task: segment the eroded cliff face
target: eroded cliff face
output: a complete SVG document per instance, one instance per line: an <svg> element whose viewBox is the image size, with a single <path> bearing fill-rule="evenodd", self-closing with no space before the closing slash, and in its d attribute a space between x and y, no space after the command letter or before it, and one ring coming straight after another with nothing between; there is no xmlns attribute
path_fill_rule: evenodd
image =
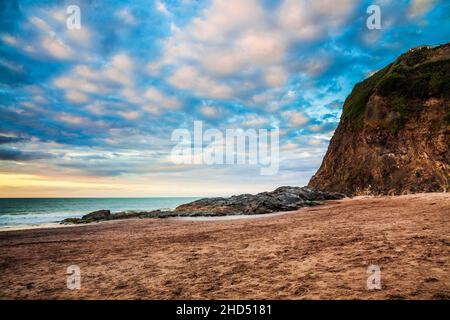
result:
<svg viewBox="0 0 450 320"><path fill-rule="evenodd" d="M309 186L326 191L345 193L349 195L372 194L403 194L421 192L430 192L449 191L450 182L450 43L436 47L421 47L409 50L394 62L355 86L352 92L345 101L339 126L335 132L321 166L318 171L310 180Z"/></svg>

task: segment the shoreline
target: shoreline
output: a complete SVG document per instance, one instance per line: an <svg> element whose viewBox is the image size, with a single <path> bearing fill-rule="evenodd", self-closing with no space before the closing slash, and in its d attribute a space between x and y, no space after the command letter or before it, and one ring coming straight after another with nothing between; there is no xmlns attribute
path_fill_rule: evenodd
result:
<svg viewBox="0 0 450 320"><path fill-rule="evenodd" d="M19 225L4 226L0 227L0 233L2 232L13 231L26 230L47 229L61 228L75 226L82 226L80 225L75 225L77 224L69 225L62 224L58 222L48 222L50 223L36 224L25 225L27 224Z"/></svg>
<svg viewBox="0 0 450 320"><path fill-rule="evenodd" d="M253 219L257 219L275 217L282 215L295 213L307 207L305 207L294 211L290 211L276 212L264 214L244 215L245 214L237 215L213 216L201 216L187 217L181 216L165 218L133 218L125 219L107 220L103 220L95 222L79 224L63 224L59 222L44 223L37 225L18 225L14 226L0 227L0 232L28 230L45 229L50 229L70 227L80 227L98 224L119 222L126 220L128 221L133 220L152 219L157 220L169 220L190 221L194 222L219 221L242 220Z"/></svg>
<svg viewBox="0 0 450 320"><path fill-rule="evenodd" d="M103 209L98 209L99 205L97 204L97 209L77 217L68 217L57 221L58 214L48 218L40 224L29 220L22 224L24 219L16 218L15 224L0 226L0 231L33 229L40 228L58 228L58 223L64 225L81 225L104 221L125 220L136 218L161 218L165 219L174 218L196 221L237 220L276 215L302 208L326 204L328 200L340 200L346 197L343 193L331 192L325 192L307 187L287 186L281 186L272 191L249 194L234 195L230 197L224 197L202 198L176 205L173 209L163 209L139 210L133 209L115 211L106 203L102 204ZM52 210L57 211L61 207L61 203ZM177 197L178 201L185 198ZM124 207L123 202L119 206ZM17 215L20 217L28 215Z"/></svg>
<svg viewBox="0 0 450 320"><path fill-rule="evenodd" d="M311 207L304 207L293 211L284 211L261 214L254 214L250 215L246 214L217 216L195 216L191 217L185 216L179 216L164 218L137 218L139 217L125 219L107 220L102 220L94 222L77 224L74 223L66 224L60 222L48 222L41 224L29 224L5 226L0 227L0 233L4 232L13 231L44 229L50 229L72 227L80 227L97 224L118 222L128 220L153 219L157 219L187 221L197 222L214 221L244 220L251 219L268 218L288 214L292 214L306 208L313 208ZM362 195L335 200L328 200L321 206L329 204L335 201L347 201L356 200L373 199L386 198L386 199L402 197L408 197L420 195L437 194L449 194L447 193L419 193L417 194L411 194L395 196L366 195Z"/></svg>

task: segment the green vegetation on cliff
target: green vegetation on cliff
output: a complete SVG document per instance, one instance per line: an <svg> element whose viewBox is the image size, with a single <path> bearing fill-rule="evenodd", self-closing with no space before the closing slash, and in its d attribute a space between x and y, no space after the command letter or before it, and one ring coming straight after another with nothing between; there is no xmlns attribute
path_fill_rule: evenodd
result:
<svg viewBox="0 0 450 320"><path fill-rule="evenodd" d="M364 115L369 98L375 93L381 96L389 98L391 111L395 112L397 116L385 126L395 134L402 128L405 122L423 106L422 101L431 97L442 98L450 98L450 60L432 60L434 48L425 47L421 47L409 51L401 56L393 63L380 70L370 77L357 84L345 102L343 110L343 117L345 121L348 121L353 129L358 129L362 127L364 122ZM448 120L449 116L446 116L446 122L448 125Z"/></svg>

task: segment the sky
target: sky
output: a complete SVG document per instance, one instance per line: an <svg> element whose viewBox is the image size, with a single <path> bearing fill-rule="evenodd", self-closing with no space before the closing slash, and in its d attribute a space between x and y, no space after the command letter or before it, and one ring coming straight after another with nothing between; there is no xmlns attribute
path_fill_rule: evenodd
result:
<svg viewBox="0 0 450 320"><path fill-rule="evenodd" d="M399 55L413 47L446 43L450 40L450 1L441 0L378 0L367 1L345 0L260 0L233 0L41 1L0 1L0 197L122 197L227 195L268 191L282 185L305 186L320 165L334 131L337 127L345 98L356 84L391 62ZM279 130L279 171L274 175L261 175L258 165L232 165L176 164L169 158L176 143L171 138L175 129L192 129L194 121L202 121L204 127L224 131L230 128ZM368 8L373 3L381 9L381 29L367 29ZM66 22L71 15L66 11L71 4L80 7L81 29L69 29Z"/></svg>

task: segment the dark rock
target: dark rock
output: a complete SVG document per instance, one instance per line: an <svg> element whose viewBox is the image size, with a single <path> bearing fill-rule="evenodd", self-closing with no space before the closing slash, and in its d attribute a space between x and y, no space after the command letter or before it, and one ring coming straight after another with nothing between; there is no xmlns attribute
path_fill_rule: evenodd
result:
<svg viewBox="0 0 450 320"><path fill-rule="evenodd" d="M84 220L90 219L97 220L103 220L109 218L111 214L110 210L97 210L99 211L95 211L83 216L81 219Z"/></svg>
<svg viewBox="0 0 450 320"><path fill-rule="evenodd" d="M334 200L344 198L345 194L323 192L307 187L286 187L280 187L271 192L263 192L255 195L247 194L238 195L227 198L206 198L178 206L175 210L176 213L190 216L199 215L237 215L242 214L246 215L270 213L274 212L295 210L302 207L321 204L325 200Z"/></svg>
<svg viewBox="0 0 450 320"><path fill-rule="evenodd" d="M129 219L134 218L164 218L178 215L171 211L163 211L159 210L147 211L128 211L113 213L111 214L109 210L99 210L86 215L81 218L67 218L61 221L62 224L78 224L95 222L107 220Z"/></svg>
<svg viewBox="0 0 450 320"><path fill-rule="evenodd" d="M61 224L75 224L82 223L82 219L78 218L67 218L63 220L62 219Z"/></svg>
<svg viewBox="0 0 450 320"><path fill-rule="evenodd" d="M140 218L163 218L169 216L171 213L171 211L153 210L151 211L131 211L119 212L111 214L108 219L121 219Z"/></svg>
<svg viewBox="0 0 450 320"><path fill-rule="evenodd" d="M113 213L110 217L110 219L127 219L139 217L144 213L142 212L128 212L124 211L126 212L121 212Z"/></svg>

